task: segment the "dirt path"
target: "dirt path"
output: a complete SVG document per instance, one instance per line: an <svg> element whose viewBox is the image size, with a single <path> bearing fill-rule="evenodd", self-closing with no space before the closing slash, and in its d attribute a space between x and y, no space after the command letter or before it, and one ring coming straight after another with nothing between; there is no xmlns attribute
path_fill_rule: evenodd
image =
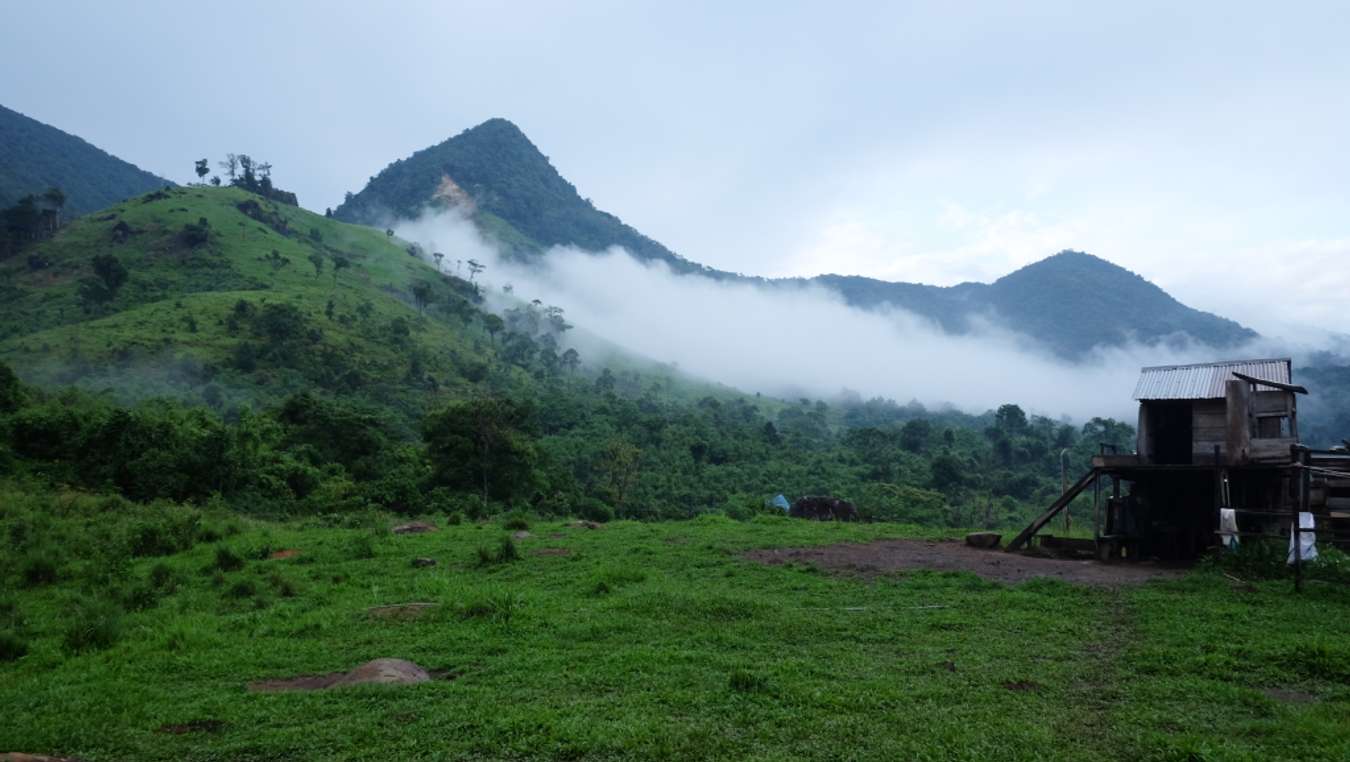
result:
<svg viewBox="0 0 1350 762"><path fill-rule="evenodd" d="M1017 583L1036 578L1059 579L1068 582L1113 588L1142 583L1150 579L1179 577L1185 569L1148 563L1122 564L1105 564L1094 561L1042 558L991 550L976 549L957 541L885 540L866 543L848 543L821 547L751 550L745 557L770 565L792 562L814 564L826 570L867 574L880 574L911 570L968 571L990 580L1007 583Z"/></svg>

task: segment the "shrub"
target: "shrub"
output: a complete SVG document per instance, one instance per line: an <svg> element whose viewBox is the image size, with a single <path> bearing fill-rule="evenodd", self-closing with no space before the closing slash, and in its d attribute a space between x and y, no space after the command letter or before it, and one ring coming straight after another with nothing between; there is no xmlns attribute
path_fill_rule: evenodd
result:
<svg viewBox="0 0 1350 762"><path fill-rule="evenodd" d="M0 662L6 662L15 661L27 654L28 650L28 646L27 642L12 632L0 632Z"/></svg>
<svg viewBox="0 0 1350 762"><path fill-rule="evenodd" d="M500 544L495 552L483 546L477 547L477 563L479 567L514 562L520 558L519 552L513 540L509 536L503 538Z"/></svg>
<svg viewBox="0 0 1350 762"><path fill-rule="evenodd" d="M250 579L243 579L237 581L227 589L225 594L229 597L239 599L250 598L256 596L258 591L256 583Z"/></svg>
<svg viewBox="0 0 1350 762"><path fill-rule="evenodd" d="M214 567L223 572L232 572L243 568L245 561L227 545L221 545L216 548Z"/></svg>
<svg viewBox="0 0 1350 762"><path fill-rule="evenodd" d="M58 570L56 565L45 553L35 552L26 557L21 566L21 577L25 587L35 587L55 582L58 578Z"/></svg>
<svg viewBox="0 0 1350 762"><path fill-rule="evenodd" d="M170 593L176 589L178 583L177 576L171 567L164 563L157 563L150 571L148 577L149 583L155 588L162 591Z"/></svg>
<svg viewBox="0 0 1350 762"><path fill-rule="evenodd" d="M105 600L91 599L84 599L77 602L71 609L71 616L63 634L63 645L68 652L74 653L108 648L116 642L121 633L121 621L122 611L113 603Z"/></svg>
<svg viewBox="0 0 1350 762"><path fill-rule="evenodd" d="M509 622L522 606L522 601L516 594L505 592L493 592L468 601L459 607L459 615L465 619L485 619L495 622L504 624Z"/></svg>
<svg viewBox="0 0 1350 762"><path fill-rule="evenodd" d="M353 559L373 559L376 555L375 545L373 539L367 534L361 534L352 538L349 544L348 551L349 557Z"/></svg>
<svg viewBox="0 0 1350 762"><path fill-rule="evenodd" d="M516 531L528 530L530 526L525 517L519 514L512 514L507 516L503 523L504 529Z"/></svg>
<svg viewBox="0 0 1350 762"><path fill-rule="evenodd" d="M611 507L599 500L594 498L584 498L579 502L578 509L578 513L585 519L597 522L604 523L613 520L614 513Z"/></svg>
<svg viewBox="0 0 1350 762"><path fill-rule="evenodd" d="M147 581L135 582L121 597L122 605L129 611L141 611L155 607L158 603L160 596L159 591Z"/></svg>
<svg viewBox="0 0 1350 762"><path fill-rule="evenodd" d="M742 669L732 670L729 676L729 686L731 690L740 693L754 693L763 692L768 689L768 682L766 678Z"/></svg>

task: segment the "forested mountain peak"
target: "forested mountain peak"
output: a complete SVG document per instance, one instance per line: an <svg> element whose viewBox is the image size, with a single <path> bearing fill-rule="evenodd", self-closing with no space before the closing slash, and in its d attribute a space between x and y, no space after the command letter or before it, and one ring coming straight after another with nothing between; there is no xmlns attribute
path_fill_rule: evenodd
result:
<svg viewBox="0 0 1350 762"><path fill-rule="evenodd" d="M0 208L9 207L26 195L43 193L54 186L64 192L66 212L76 215L88 213L172 183L106 152L80 138L0 105Z"/></svg>
<svg viewBox="0 0 1350 762"><path fill-rule="evenodd" d="M604 211L598 209L555 169L548 159L513 122L496 117L388 166L335 210L333 216L344 221L376 225L419 216L428 209L443 208L468 200L476 222L509 252L522 257L537 254L553 246L573 246L592 251L619 245L640 259L664 261L680 272L703 270Z"/></svg>

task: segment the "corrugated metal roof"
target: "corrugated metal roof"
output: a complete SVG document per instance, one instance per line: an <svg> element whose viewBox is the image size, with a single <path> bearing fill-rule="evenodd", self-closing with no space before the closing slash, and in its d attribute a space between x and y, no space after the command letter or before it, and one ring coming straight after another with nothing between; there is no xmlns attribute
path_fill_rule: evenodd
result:
<svg viewBox="0 0 1350 762"><path fill-rule="evenodd" d="M1255 378L1287 384L1291 383L1290 359L1272 359L1231 361L1199 364L1143 367L1134 394L1135 400L1162 400L1173 399L1182 400L1223 398L1225 394L1225 382L1234 378L1231 374L1235 371Z"/></svg>

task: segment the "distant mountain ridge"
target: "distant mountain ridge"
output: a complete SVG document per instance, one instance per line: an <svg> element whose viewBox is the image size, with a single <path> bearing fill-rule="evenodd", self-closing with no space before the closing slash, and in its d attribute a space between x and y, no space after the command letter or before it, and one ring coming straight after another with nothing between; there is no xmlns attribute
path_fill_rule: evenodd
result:
<svg viewBox="0 0 1350 762"><path fill-rule="evenodd" d="M9 207L28 194L41 193L51 187L58 187L64 192L66 213L76 215L85 214L173 183L135 166L92 145L80 138L0 105L0 208Z"/></svg>
<svg viewBox="0 0 1350 762"><path fill-rule="evenodd" d="M339 220L382 226L392 218L414 218L428 208L458 206L474 217L481 229L519 257L535 256L553 246L571 246L594 251L620 246L642 261L662 261L677 272L770 284L816 284L838 291L851 305L871 309L893 306L930 318L951 334L968 332L977 320L989 320L1038 340L1057 353L1071 358L1097 347L1188 338L1217 347L1231 347L1256 337L1257 333L1233 321L1188 307L1140 276L1092 255L1067 250L989 283L966 283L950 287L884 281L867 277L829 274L807 279L768 280L712 269L684 258L585 200L521 131L509 121L497 117L388 166L334 212Z"/></svg>

